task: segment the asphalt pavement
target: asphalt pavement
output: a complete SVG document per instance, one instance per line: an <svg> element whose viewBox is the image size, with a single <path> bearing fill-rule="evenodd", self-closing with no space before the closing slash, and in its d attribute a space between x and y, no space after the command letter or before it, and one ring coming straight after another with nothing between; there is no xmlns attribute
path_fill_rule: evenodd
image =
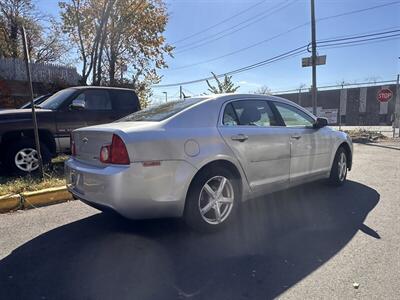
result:
<svg viewBox="0 0 400 300"><path fill-rule="evenodd" d="M400 299L400 147L388 144L373 145L355 145L354 165L345 186L336 188L320 183L313 183L263 197L245 204L235 223L224 231L208 235L191 232L180 220L165 220L129 221L106 215L77 201L24 211L0 215L0 299L272 299Z"/></svg>

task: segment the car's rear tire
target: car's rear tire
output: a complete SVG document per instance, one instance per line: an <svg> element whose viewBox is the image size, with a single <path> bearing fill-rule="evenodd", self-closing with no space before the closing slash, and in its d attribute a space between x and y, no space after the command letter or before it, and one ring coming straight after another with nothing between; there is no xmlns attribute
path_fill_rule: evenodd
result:
<svg viewBox="0 0 400 300"><path fill-rule="evenodd" d="M336 186L340 186L344 184L346 182L348 167L348 161L347 154L346 150L342 147L339 147L335 155L330 172L329 183Z"/></svg>
<svg viewBox="0 0 400 300"><path fill-rule="evenodd" d="M17 175L21 175L34 174L38 171L39 167L38 158L34 140L29 138L26 138L13 142L7 145L3 162L6 168L12 173ZM47 147L42 142L40 145L43 164L44 166L48 166L51 162L51 154Z"/></svg>
<svg viewBox="0 0 400 300"><path fill-rule="evenodd" d="M184 217L185 222L192 228L201 232L212 232L220 229L230 223L236 213L240 199L240 188L239 190L240 179L236 178L231 172L224 168L218 167L204 169L195 177L189 189L185 204Z"/></svg>

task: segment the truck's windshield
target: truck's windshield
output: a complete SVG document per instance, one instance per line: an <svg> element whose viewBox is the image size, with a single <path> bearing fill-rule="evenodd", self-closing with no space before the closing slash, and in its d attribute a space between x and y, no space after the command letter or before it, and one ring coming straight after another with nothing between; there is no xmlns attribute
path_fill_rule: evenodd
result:
<svg viewBox="0 0 400 300"><path fill-rule="evenodd" d="M76 90L72 88L68 88L60 91L56 93L50 97L45 101L38 106L41 108L55 110L59 108L66 99L74 93L76 92Z"/></svg>

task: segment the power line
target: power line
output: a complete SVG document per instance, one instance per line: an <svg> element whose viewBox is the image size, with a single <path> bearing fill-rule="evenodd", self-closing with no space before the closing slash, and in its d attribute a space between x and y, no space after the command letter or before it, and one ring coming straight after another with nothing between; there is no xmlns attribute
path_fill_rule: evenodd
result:
<svg viewBox="0 0 400 300"><path fill-rule="evenodd" d="M276 56L258 63L253 64L249 66L243 67L242 68L231 71L225 74L220 75L220 78L221 77L225 75L231 75L239 73L256 68L278 61L301 54L306 52L305 47L306 46L302 46L282 54Z"/></svg>
<svg viewBox="0 0 400 300"><path fill-rule="evenodd" d="M218 32L207 37L202 38L189 44L183 46L174 53L177 54L188 51L192 49L197 48L215 41L222 39L222 38L237 32L254 24L265 19L265 17L275 14L280 11L293 4L299 0L294 0L290 1L288 0L281 8L282 3L277 5L272 8L270 8L263 12L245 20L227 29ZM245 24L245 25L240 27L239 26Z"/></svg>
<svg viewBox="0 0 400 300"><path fill-rule="evenodd" d="M342 13L337 15L324 17L317 19L317 21L326 20L338 17L350 15L355 13L359 13L376 9L393 5L398 4L400 3L400 1L394 1L392 2L391 2L374 6L362 9Z"/></svg>
<svg viewBox="0 0 400 300"><path fill-rule="evenodd" d="M306 50L307 44L302 46L294 49L281 54L271 58L243 67L234 70L221 74L217 75L217 79L218 78L222 77L226 75L231 75L252 69L281 59L286 58L290 56L297 55L306 52ZM181 82L172 84L156 85L152 87L171 87L175 86L191 84L213 79L215 77L212 76L204 78L190 81Z"/></svg>
<svg viewBox="0 0 400 300"><path fill-rule="evenodd" d="M388 38L400 36L400 33L396 34L388 35L385 36L377 37L362 39L358 39L354 41L340 42L338 42L331 44L319 46L319 48L322 48L331 46L335 46L352 44L369 41L380 40ZM331 41L326 41L329 42L335 41L333 40Z"/></svg>
<svg viewBox="0 0 400 300"><path fill-rule="evenodd" d="M399 25L395 26L387 27L384 28L372 30L367 31L362 33L363 34L367 34L380 32L387 31L395 29L399 29L400 27ZM341 38L353 37L356 35L354 34L344 34L346 35L340 34L342 35L333 36L329 38L325 38L319 39L319 41L320 43L325 41L328 40L332 39Z"/></svg>
<svg viewBox="0 0 400 300"><path fill-rule="evenodd" d="M203 64L215 61L244 51L255 47L272 40L276 39L301 27L303 27L308 24L310 23L308 22L294 27L284 32L278 34L269 38L248 46L228 53L214 58L202 61L196 63L183 66L175 68L169 69L170 71L174 70L178 70L187 68Z"/></svg>
<svg viewBox="0 0 400 300"><path fill-rule="evenodd" d="M336 38L328 40L318 41L318 44L321 44L335 42L349 40L358 39L367 37L378 36L387 34L391 33L400 32L400 30L391 30L389 31L380 32L369 34L355 35L352 37ZM322 47L321 45L320 47Z"/></svg>
<svg viewBox="0 0 400 300"><path fill-rule="evenodd" d="M385 37L380 38L382 39L369 41L359 42L357 41L353 43L348 43L340 45L324 45L324 49L330 49L343 48L354 47L358 46L376 44L399 39L399 37L389 37L391 38Z"/></svg>
<svg viewBox="0 0 400 300"><path fill-rule="evenodd" d="M221 56L191 64L175 68L170 69L170 71L184 69L195 66L215 61L238 53L249 49L269 41L273 40L282 36L283 35L296 30L297 29L306 25L310 23L308 22L294 27L286 31L264 40L257 43L234 51ZM383 34L381 31L380 33L368 34L363 35L362 37L372 36L376 35ZM349 37L341 38L337 39L340 40L350 39L354 38L354 34L353 37ZM331 40L323 40L319 42L317 43L326 43ZM396 32L400 30L393 30L391 31L387 31L386 33Z"/></svg>
<svg viewBox="0 0 400 300"><path fill-rule="evenodd" d="M175 54L177 54L191 50L202 46L218 40L222 38L232 34L253 24L254 23L259 21L263 19L262 17L251 22L251 23L216 38L212 39L208 41L205 41L211 37L215 36L230 30L242 24L252 20L254 17L243 22L242 22L226 30L221 31L209 37L204 38L182 47L186 49L176 51ZM317 22L345 16L364 12L393 5L400 3L400 1L396 1L361 9L355 10L334 15L330 16L323 17L316 20ZM306 26L310 24L310 21L293 28L297 29ZM267 41L265 40L249 46L248 48L254 47ZM280 10L294 3L292 2L283 7L279 8ZM257 17L266 13L265 12L255 16ZM275 11L270 14L277 13ZM201 43L203 41L206 42ZM200 43L201 44L195 44Z"/></svg>
<svg viewBox="0 0 400 300"><path fill-rule="evenodd" d="M306 52L307 45L303 46L299 47L276 56L253 64L243 67L224 73L217 75L217 79L218 78L235 74L247 71L256 68L291 57L301 54ZM338 42L327 45L319 46L322 47L337 46L337 48L341 46L345 46L349 45L363 42L365 44L368 42L397 37L400 36L400 32L399 34L395 34L378 37L359 39L355 40L357 41ZM215 77L208 77L204 78L194 80L170 84L158 85L152 86L156 88L169 87L191 84L213 79ZM333 42L334 40L330 41Z"/></svg>
<svg viewBox="0 0 400 300"><path fill-rule="evenodd" d="M170 69L170 71L175 70L185 69L191 67L215 61L247 50L253 48L270 41L278 38L284 35L306 26L310 24L310 22L305 22L305 23L295 26L286 31L280 33L274 36L239 49L217 57L210 59L201 61L196 63ZM322 20L322 21L330 19L358 13L366 11L400 3L400 0L395 2L387 3L388 4L379 5L367 8L348 12L317 19L317 22Z"/></svg>
<svg viewBox="0 0 400 300"><path fill-rule="evenodd" d="M385 84L392 84L396 83L396 80L387 80L383 81L366 82L354 83L344 83L343 86L360 86L374 84L374 85ZM298 93L300 88L296 88L294 89L283 90L275 91L270 92L275 95L276 94L277 94ZM338 84L334 85L330 85L320 86L318 88L319 90L324 89L329 89L338 87L342 87L342 84ZM306 91L311 87L304 86L306 87L304 87L300 89Z"/></svg>
<svg viewBox="0 0 400 300"><path fill-rule="evenodd" d="M239 12L225 19L206 28L187 36L183 38L172 43L172 44L176 44L189 39L193 37L201 34L229 21L234 18L245 13L250 10L262 4L268 0L263 0L251 6L246 9Z"/></svg>

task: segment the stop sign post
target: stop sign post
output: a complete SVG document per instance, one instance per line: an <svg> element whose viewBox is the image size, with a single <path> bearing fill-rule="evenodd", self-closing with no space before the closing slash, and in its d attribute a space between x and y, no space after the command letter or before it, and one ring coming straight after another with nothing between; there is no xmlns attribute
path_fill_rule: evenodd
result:
<svg viewBox="0 0 400 300"><path fill-rule="evenodd" d="M393 95L393 92L388 88L382 88L382 89L378 91L377 96L377 100L384 103L388 102L392 99Z"/></svg>

